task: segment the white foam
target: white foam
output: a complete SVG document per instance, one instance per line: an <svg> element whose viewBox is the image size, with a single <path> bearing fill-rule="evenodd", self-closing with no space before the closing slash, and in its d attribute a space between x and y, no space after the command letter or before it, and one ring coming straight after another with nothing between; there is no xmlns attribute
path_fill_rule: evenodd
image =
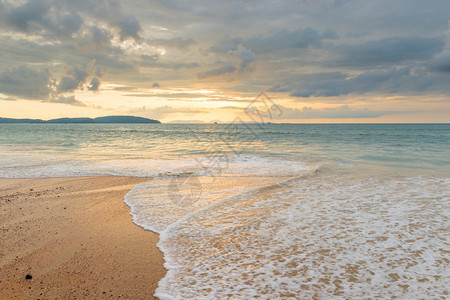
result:
<svg viewBox="0 0 450 300"><path fill-rule="evenodd" d="M254 176L290 176L308 169L307 165L300 161L272 158L260 156L246 155L219 157L210 157L206 156L193 158L175 159L107 159L103 158L75 159L71 156L66 156L59 154L18 153L3 151L0 155L0 177L7 178L67 177L80 176L100 176L104 175L144 177L161 177L187 173L197 176L207 175L212 176L245 176L250 173Z"/></svg>
<svg viewBox="0 0 450 300"><path fill-rule="evenodd" d="M448 178L390 178L361 176L357 174L320 173L315 176L308 176L281 182L282 178L249 178L239 184L240 178L220 178L203 185L204 195L192 206L183 209L174 207L168 196L169 179L162 179L140 185L127 195L127 201L131 206L135 222L147 228L161 233L160 249L164 252L168 274L159 284L156 294L160 299L246 299L255 297L264 299L357 298L445 298L450 287L448 264L449 256L448 219L450 195Z"/></svg>

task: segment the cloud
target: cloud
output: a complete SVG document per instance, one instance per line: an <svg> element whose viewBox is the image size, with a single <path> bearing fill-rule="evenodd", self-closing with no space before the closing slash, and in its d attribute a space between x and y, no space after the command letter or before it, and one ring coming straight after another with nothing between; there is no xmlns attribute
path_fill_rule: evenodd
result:
<svg viewBox="0 0 450 300"><path fill-rule="evenodd" d="M86 82L88 78L94 72L95 66L94 68L95 61L93 60L84 68L80 66L76 66L71 68L68 73L68 76L64 76L60 81L57 87L57 92L59 93L72 92L77 89L81 88ZM96 79L97 83L99 84L97 77ZM91 85L93 83L91 80ZM91 89L88 87L89 91ZM98 84L97 87L98 89Z"/></svg>
<svg viewBox="0 0 450 300"><path fill-rule="evenodd" d="M185 49L197 43L194 39L190 38L176 37L175 38L163 39L152 39L148 41L152 44L154 44L163 45L168 47L172 47L181 49Z"/></svg>
<svg viewBox="0 0 450 300"><path fill-rule="evenodd" d="M97 53L111 50L111 42L114 37L114 33L109 29L99 27L94 25L84 26L77 38L67 42L72 45L71 46L74 52L88 53L92 51Z"/></svg>
<svg viewBox="0 0 450 300"><path fill-rule="evenodd" d="M342 73L327 73L304 76L297 81L284 84L278 83L271 87L269 91L276 92L290 92L290 95L296 97L328 97L353 94L362 94L372 92L391 93L404 92L408 93L426 90L432 86L434 78L423 72L413 72L411 67L405 67L401 68L392 68L385 70L368 71L352 76Z"/></svg>
<svg viewBox="0 0 450 300"><path fill-rule="evenodd" d="M69 35L78 32L81 27L82 23L83 25L83 20L80 15L74 12L73 12L66 14L59 18L58 22L60 25L60 34Z"/></svg>
<svg viewBox="0 0 450 300"><path fill-rule="evenodd" d="M153 97L170 99L174 98L176 99L195 98L205 98L205 94L199 93L156 93L152 94L144 93L132 93L130 94L125 94L122 96L140 97L144 97L155 98Z"/></svg>
<svg viewBox="0 0 450 300"><path fill-rule="evenodd" d="M189 119L187 120L172 120L168 123L177 124L199 124L206 123L206 121L199 120L193 119L195 120ZM213 122L208 122L211 123Z"/></svg>
<svg viewBox="0 0 450 300"><path fill-rule="evenodd" d="M364 118L377 118L388 113L376 111L371 111L367 109L354 110L347 105L343 105L339 107L333 108L316 109L309 107L303 107L302 109L285 107L278 105L279 109L283 112L279 119L341 119Z"/></svg>
<svg viewBox="0 0 450 300"><path fill-rule="evenodd" d="M168 62L163 60L161 56L157 55L147 56L149 55L143 55L142 57L141 66L145 66L155 68L159 68L169 70L191 69L196 68L200 66L199 63L195 62Z"/></svg>
<svg viewBox="0 0 450 300"><path fill-rule="evenodd" d="M12 67L18 64L39 63L47 63L47 62L55 59L55 52L59 50L59 47L53 45L47 44L42 45L32 41L22 40L16 40L11 37L7 36L0 36L0 53L3 53L0 56L0 62L4 67L8 66Z"/></svg>
<svg viewBox="0 0 450 300"><path fill-rule="evenodd" d="M64 92L73 91L79 87L80 82L76 81L74 78L65 76L61 79L57 88L58 92Z"/></svg>
<svg viewBox="0 0 450 300"><path fill-rule="evenodd" d="M255 54L250 50L244 47L240 44L239 44L237 48L237 50L228 52L229 55L237 57L241 60L239 68L240 71L244 71L244 70L248 69L250 63L251 63L256 60L255 59Z"/></svg>
<svg viewBox="0 0 450 300"><path fill-rule="evenodd" d="M257 54L277 51L282 50L315 47L322 47L322 41L328 39L336 39L338 35L337 33L331 30L327 30L321 34L316 30L312 28L304 28L306 29L289 30L285 29L279 30L270 35L260 35L247 38L243 38L239 37L233 38L228 37L223 39L218 43L210 48L210 51L215 52L224 52L233 51L237 49L239 45L252 50Z"/></svg>
<svg viewBox="0 0 450 300"><path fill-rule="evenodd" d="M103 28L99 28L95 26L91 26L90 29L91 36L92 42L96 44L97 45L109 45L110 42L112 38L112 36L111 32Z"/></svg>
<svg viewBox="0 0 450 300"><path fill-rule="evenodd" d="M196 62L192 62L188 63L184 63L167 64L159 64L159 66L161 66L165 68L176 69L174 70L183 69L190 69L199 67L199 64Z"/></svg>
<svg viewBox="0 0 450 300"><path fill-rule="evenodd" d="M440 52L445 44L442 38L433 38L412 36L406 37L391 37L379 40L366 42L359 44L349 45L345 45L337 47L338 58L332 60L326 61L326 65L335 65L361 68L369 66L381 66L409 61L421 61L429 59L435 54Z"/></svg>
<svg viewBox="0 0 450 300"><path fill-rule="evenodd" d="M0 93L30 100L39 100L45 102L70 104L71 105L84 106L84 104L73 97L67 94L83 87L87 79L95 68L93 60L86 68L76 67L69 69L68 73L57 82L54 77L50 72L48 68L37 70L28 66L23 65L8 69L0 73ZM97 91L100 84L99 78L93 77L87 89L93 91Z"/></svg>
<svg viewBox="0 0 450 300"><path fill-rule="evenodd" d="M430 70L437 72L446 73L450 73L450 51L445 51L437 55L431 60L429 64Z"/></svg>
<svg viewBox="0 0 450 300"><path fill-rule="evenodd" d="M210 70L203 72L198 73L197 76L200 79L204 79L210 77L222 75L231 73L235 71L236 69L237 68L231 65L225 65L219 68Z"/></svg>
<svg viewBox="0 0 450 300"><path fill-rule="evenodd" d="M339 36L337 32L333 30L329 29L326 29L320 36L320 38L323 40L335 40L339 38Z"/></svg>
<svg viewBox="0 0 450 300"><path fill-rule="evenodd" d="M30 0L18 5L9 5L5 14L6 24L13 28L24 32L40 34L47 37L56 38L60 40L66 40L72 38L75 33L81 36L91 29L94 42L98 37L103 44L106 37L111 37L114 28L118 28L120 37L123 40L130 38L136 39L140 39L139 34L142 30L140 23L134 14L130 13L124 13L119 1L115 0L104 0L100 1L88 0L79 0L75 1L65 0L60 1L46 0ZM83 26L86 22L90 25Z"/></svg>
<svg viewBox="0 0 450 300"><path fill-rule="evenodd" d="M27 31L31 28L31 23L42 23L46 14L47 14L50 9L51 5L50 1L42 0L32 0L27 2L20 6L14 7L11 9L7 15L7 20L10 24L23 31Z"/></svg>
<svg viewBox="0 0 450 300"><path fill-rule="evenodd" d="M9 69L7 69L0 74L0 92L6 94L14 96L21 97L28 99L36 99L43 100L47 99L52 91L52 80L51 75L48 69L36 70L23 65Z"/></svg>
<svg viewBox="0 0 450 300"><path fill-rule="evenodd" d="M99 79L95 77L93 77L88 87L87 86L88 90L93 91L98 91L101 83Z"/></svg>
<svg viewBox="0 0 450 300"><path fill-rule="evenodd" d="M206 113L209 111L205 109L188 108L178 107L172 107L165 105L167 106L162 106L154 108L149 108L145 106L138 108L129 109L128 113L130 113L151 118L161 119L175 115L187 115L192 116L201 113Z"/></svg>
<svg viewBox="0 0 450 300"><path fill-rule="evenodd" d="M66 104L77 106L81 106L85 107L86 105L80 101L78 100L73 96L61 96L61 95L54 98L50 98L47 102L55 103Z"/></svg>
<svg viewBox="0 0 450 300"><path fill-rule="evenodd" d="M119 27L121 31L120 34L122 39L125 39L129 37L136 38L137 40L138 36L138 33L142 30L141 26L139 22L133 14L127 14L123 15L123 20L119 23Z"/></svg>
<svg viewBox="0 0 450 300"><path fill-rule="evenodd" d="M6 17L7 23L11 26L21 31L33 33L42 33L43 35L57 37L64 39L70 38L72 34L79 31L84 21L78 13L74 11L59 9L59 7L54 5L53 1L47 0L31 0L21 5L13 7L7 12Z"/></svg>
<svg viewBox="0 0 450 300"><path fill-rule="evenodd" d="M62 7L74 10L84 14L92 21L110 26L111 27L119 29L120 38L124 40L129 38L140 39L139 34L142 30L142 28L139 21L133 13L125 13L123 10L120 2L116 0L104 0L100 1L92 0L79 0L75 1L69 0L64 0L62 6Z"/></svg>
<svg viewBox="0 0 450 300"><path fill-rule="evenodd" d="M152 84L152 88L160 88L160 84L156 82Z"/></svg>

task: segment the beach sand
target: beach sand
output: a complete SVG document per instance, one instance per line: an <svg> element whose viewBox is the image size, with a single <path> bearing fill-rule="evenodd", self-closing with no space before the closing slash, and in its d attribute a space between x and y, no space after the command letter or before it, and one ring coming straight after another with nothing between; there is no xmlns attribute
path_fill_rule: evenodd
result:
<svg viewBox="0 0 450 300"><path fill-rule="evenodd" d="M123 202L123 196L137 184L151 179L148 178L104 177L86 177L80 178L6 179L0 179L0 299L152 299L160 279L165 276L166 271L163 266L163 255L156 246L159 236L132 223L129 207ZM24 279L28 273L32 276L31 280Z"/></svg>

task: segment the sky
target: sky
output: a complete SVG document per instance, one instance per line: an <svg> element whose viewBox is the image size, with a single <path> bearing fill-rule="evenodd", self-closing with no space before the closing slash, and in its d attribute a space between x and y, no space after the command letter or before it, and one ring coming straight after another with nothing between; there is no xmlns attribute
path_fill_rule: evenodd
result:
<svg viewBox="0 0 450 300"><path fill-rule="evenodd" d="M0 0L0 117L21 118L97 117L111 115L131 115L157 119L163 122L232 122L237 119L250 122L248 108L260 103L257 109L272 111L265 117L272 122L318 123L337 123L450 122L450 0L284 0L231 0L227 1L173 0L156 1L148 0L31 0L20 1Z"/></svg>

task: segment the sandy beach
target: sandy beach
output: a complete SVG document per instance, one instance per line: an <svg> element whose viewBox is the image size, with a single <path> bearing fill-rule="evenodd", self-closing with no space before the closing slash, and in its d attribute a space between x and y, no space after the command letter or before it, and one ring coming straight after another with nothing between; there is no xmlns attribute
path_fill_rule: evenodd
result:
<svg viewBox="0 0 450 300"><path fill-rule="evenodd" d="M137 184L151 179L148 178L106 177L86 177L76 178L4 179L0 179L0 299L123 299L152 299L159 281L166 273L163 264L163 256L157 247L158 235L133 224L129 208L123 201L124 195ZM32 279L26 279L26 275L31 275Z"/></svg>

